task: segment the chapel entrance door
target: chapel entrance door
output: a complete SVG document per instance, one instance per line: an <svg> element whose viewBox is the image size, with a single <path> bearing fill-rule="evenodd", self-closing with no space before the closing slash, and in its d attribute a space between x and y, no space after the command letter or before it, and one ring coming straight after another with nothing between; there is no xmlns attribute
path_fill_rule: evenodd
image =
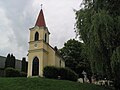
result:
<svg viewBox="0 0 120 90"><path fill-rule="evenodd" d="M32 76L38 76L39 74L39 60L36 56L33 60L32 71Z"/></svg>

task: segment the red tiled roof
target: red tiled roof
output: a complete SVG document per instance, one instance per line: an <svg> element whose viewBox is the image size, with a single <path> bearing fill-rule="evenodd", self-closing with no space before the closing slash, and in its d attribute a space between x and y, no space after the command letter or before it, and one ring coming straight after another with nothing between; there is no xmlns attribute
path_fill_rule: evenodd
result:
<svg viewBox="0 0 120 90"><path fill-rule="evenodd" d="M40 26L38 27L46 26L46 25L45 21L44 16L42 8L37 19L35 26Z"/></svg>

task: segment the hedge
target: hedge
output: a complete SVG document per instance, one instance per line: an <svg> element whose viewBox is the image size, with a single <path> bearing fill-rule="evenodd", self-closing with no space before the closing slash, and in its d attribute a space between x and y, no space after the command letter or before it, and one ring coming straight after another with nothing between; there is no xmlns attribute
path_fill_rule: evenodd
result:
<svg viewBox="0 0 120 90"><path fill-rule="evenodd" d="M58 68L57 68L53 66L46 66L43 71L43 76L47 77L45 78L50 78L57 79L59 74L59 72Z"/></svg>
<svg viewBox="0 0 120 90"><path fill-rule="evenodd" d="M68 68L60 68L60 76L62 80L68 80L73 81L77 81L78 77L78 75L72 70Z"/></svg>
<svg viewBox="0 0 120 90"><path fill-rule="evenodd" d="M5 76L8 77L27 77L27 73L23 72L20 72L19 70L9 67L5 69Z"/></svg>
<svg viewBox="0 0 120 90"><path fill-rule="evenodd" d="M6 68L5 71L5 76L8 77L19 77L20 75L20 71L13 68Z"/></svg>
<svg viewBox="0 0 120 90"><path fill-rule="evenodd" d="M27 77L27 73L24 72L20 72L20 77Z"/></svg>
<svg viewBox="0 0 120 90"><path fill-rule="evenodd" d="M77 81L78 77L78 76L75 72L68 68L59 68L52 66L46 66L43 71L43 76L47 78L60 79L64 80Z"/></svg>

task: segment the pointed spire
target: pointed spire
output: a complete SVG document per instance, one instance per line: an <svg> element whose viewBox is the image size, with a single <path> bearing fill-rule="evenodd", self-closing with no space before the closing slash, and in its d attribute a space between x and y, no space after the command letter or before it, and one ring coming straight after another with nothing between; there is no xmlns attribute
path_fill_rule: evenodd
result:
<svg viewBox="0 0 120 90"><path fill-rule="evenodd" d="M46 27L46 25L43 12L42 7L41 5L41 10L37 19L35 26L42 27L42 26Z"/></svg>

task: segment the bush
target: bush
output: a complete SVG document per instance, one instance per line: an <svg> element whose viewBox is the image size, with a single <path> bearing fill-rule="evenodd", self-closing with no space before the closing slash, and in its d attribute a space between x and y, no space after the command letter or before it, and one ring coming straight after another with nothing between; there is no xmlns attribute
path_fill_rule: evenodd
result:
<svg viewBox="0 0 120 90"><path fill-rule="evenodd" d="M4 68L0 68L0 70L4 70Z"/></svg>
<svg viewBox="0 0 120 90"><path fill-rule="evenodd" d="M78 76L75 72L68 68L60 68L60 75L61 79L65 80L76 81L77 81L78 77Z"/></svg>
<svg viewBox="0 0 120 90"><path fill-rule="evenodd" d="M8 77L19 77L20 75L20 71L17 70L12 68L6 68L5 71L5 76Z"/></svg>
<svg viewBox="0 0 120 90"><path fill-rule="evenodd" d="M23 72L20 72L20 76L23 77L27 77L27 73Z"/></svg>
<svg viewBox="0 0 120 90"><path fill-rule="evenodd" d="M59 69L53 66L46 66L43 71L43 76L45 76L47 78L52 78L57 79L59 74Z"/></svg>
<svg viewBox="0 0 120 90"><path fill-rule="evenodd" d="M60 78L60 79L64 80L77 81L78 77L78 76L75 72L68 68L59 68L52 66L48 66L44 68L43 72L43 76L45 76L47 78L51 78L56 79Z"/></svg>

